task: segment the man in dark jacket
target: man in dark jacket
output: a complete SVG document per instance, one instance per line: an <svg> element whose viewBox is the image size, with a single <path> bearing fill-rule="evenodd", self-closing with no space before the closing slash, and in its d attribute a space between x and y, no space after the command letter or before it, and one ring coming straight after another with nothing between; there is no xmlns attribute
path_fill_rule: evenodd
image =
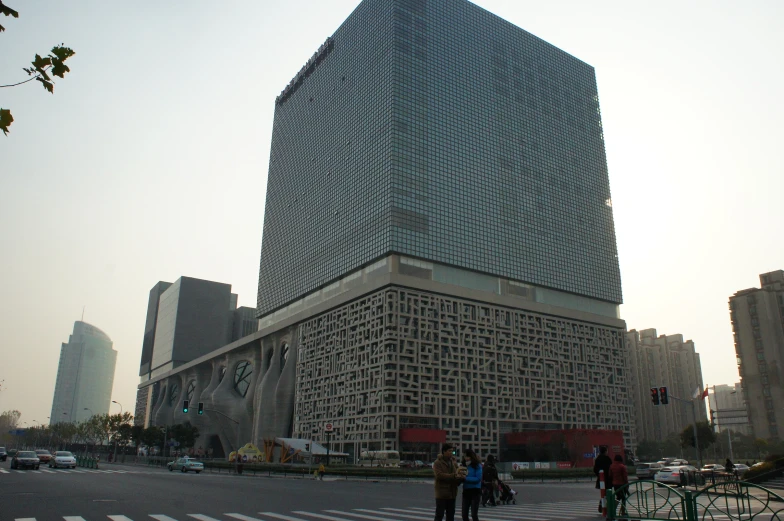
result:
<svg viewBox="0 0 784 521"><path fill-rule="evenodd" d="M489 455L486 459L482 474L482 506L486 506L489 500L491 506L497 506L495 496L498 485L498 473L495 464L495 458L493 455Z"/></svg>
<svg viewBox="0 0 784 521"><path fill-rule="evenodd" d="M596 484L596 488L599 489L600 485L599 475L600 471L604 471L605 486L608 487L609 470L612 465L612 460L607 454L607 447L603 446L600 449L600 455L595 459L594 470L593 468L594 473L597 477ZM601 499L599 503L598 511L602 513L603 509Z"/></svg>
<svg viewBox="0 0 784 521"><path fill-rule="evenodd" d="M455 510L458 487L465 475L459 471L454 454L454 446L445 443L442 447L442 452L438 457L433 466L435 479L434 486L435 490L436 508L435 521L441 521L446 513L446 521L454 521Z"/></svg>

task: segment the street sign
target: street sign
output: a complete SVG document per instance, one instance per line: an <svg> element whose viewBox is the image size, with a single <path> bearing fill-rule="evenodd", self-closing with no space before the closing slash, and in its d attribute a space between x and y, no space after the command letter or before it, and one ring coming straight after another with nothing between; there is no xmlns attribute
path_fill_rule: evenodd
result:
<svg viewBox="0 0 784 521"><path fill-rule="evenodd" d="M8 431L10 435L21 436L25 434L25 429L13 429Z"/></svg>
<svg viewBox="0 0 784 521"><path fill-rule="evenodd" d="M324 428L325 430L325 432L333 432L333 424L331 423L326 423Z"/></svg>

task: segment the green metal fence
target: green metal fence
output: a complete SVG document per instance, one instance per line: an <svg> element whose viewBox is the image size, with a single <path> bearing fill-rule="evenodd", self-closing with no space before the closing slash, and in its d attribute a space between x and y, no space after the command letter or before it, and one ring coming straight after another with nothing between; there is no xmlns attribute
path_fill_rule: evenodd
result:
<svg viewBox="0 0 784 521"><path fill-rule="evenodd" d="M607 495L608 520L672 520L697 521L784 521L784 499L770 490L755 484L735 481L710 485L694 491L686 490L652 481L637 481L615 490L609 488Z"/></svg>

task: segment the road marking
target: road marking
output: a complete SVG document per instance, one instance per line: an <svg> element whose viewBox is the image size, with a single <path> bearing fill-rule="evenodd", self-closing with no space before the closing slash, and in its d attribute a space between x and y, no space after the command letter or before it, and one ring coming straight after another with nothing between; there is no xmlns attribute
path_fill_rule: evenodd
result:
<svg viewBox="0 0 784 521"><path fill-rule="evenodd" d="M410 514L418 514L418 512L414 512L408 511L406 513L396 514L381 512L376 511L367 509L353 509L361 512L372 513L372 514L388 516L394 516L402 518L411 519L415 519L419 520L424 519L429 519L418 516L412 515ZM373 519L383 519L381 518L370 518ZM357 515L346 513L349 515Z"/></svg>
<svg viewBox="0 0 784 521"><path fill-rule="evenodd" d="M41 472L48 473L52 474L55 473L54 471L50 470L42 469Z"/></svg>
<svg viewBox="0 0 784 521"><path fill-rule="evenodd" d="M357 514L350 512L331 510L324 510L327 512L355 517L377 521L391 521L397 518L393 516L403 517L421 520L425 520L430 519L426 517L406 516L407 515L388 513L357 509L362 511L384 516L391 516L389 517L384 517L370 516L363 514Z"/></svg>
<svg viewBox="0 0 784 521"><path fill-rule="evenodd" d="M166 515L150 515L148 516L158 521L178 521Z"/></svg>
<svg viewBox="0 0 784 521"><path fill-rule="evenodd" d="M5 474L9 473L8 471L4 469L0 469L0 473L4 473ZM26 518L29 519L31 518Z"/></svg>
<svg viewBox="0 0 784 521"><path fill-rule="evenodd" d="M243 521L264 521L257 518L235 513L226 513L223 515L230 517Z"/></svg>
<svg viewBox="0 0 784 521"><path fill-rule="evenodd" d="M34 518L15 518L15 521L36 521L36 519Z"/></svg>
<svg viewBox="0 0 784 521"><path fill-rule="evenodd" d="M123 515L107 515L107 517L113 521L133 521L133 520Z"/></svg>
<svg viewBox="0 0 784 521"><path fill-rule="evenodd" d="M344 518L340 518L321 514L313 513L302 511L294 511L294 513L307 516L312 517L323 519L330 521L348 521ZM376 518L376 519L380 521L380 518ZM390 521L387 517L386 521Z"/></svg>
<svg viewBox="0 0 784 521"><path fill-rule="evenodd" d="M79 516L65 516L63 517L64 521L86 521L83 517Z"/></svg>
<svg viewBox="0 0 784 521"><path fill-rule="evenodd" d="M216 519L205 515L197 514L187 514L188 516L198 520L201 521L220 521Z"/></svg>
<svg viewBox="0 0 784 521"><path fill-rule="evenodd" d="M305 521L303 519L270 512L258 512L261 514L265 516L272 517L284 520L285 521Z"/></svg>

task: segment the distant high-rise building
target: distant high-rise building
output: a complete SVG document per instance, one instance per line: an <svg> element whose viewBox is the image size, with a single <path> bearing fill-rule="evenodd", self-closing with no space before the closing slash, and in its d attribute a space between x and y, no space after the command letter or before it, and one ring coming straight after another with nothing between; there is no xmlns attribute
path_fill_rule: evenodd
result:
<svg viewBox="0 0 784 521"><path fill-rule="evenodd" d="M109 413L117 354L108 335L96 327L81 321L76 321L68 343L62 343L50 419L51 423L68 422L78 422L88 419L92 416Z"/></svg>
<svg viewBox="0 0 784 521"><path fill-rule="evenodd" d="M730 385L722 384L709 387L709 399L711 414L716 430L720 434L727 430L744 434L751 434L751 428L748 421L748 411L743 397L742 386L740 382Z"/></svg>
<svg viewBox="0 0 784 521"><path fill-rule="evenodd" d="M690 401L696 391L703 392L700 356L695 350L694 341L684 341L681 334L657 336L656 329L638 330L631 330L626 334L633 380L634 419L636 427L637 442L661 440L673 433L679 433L693 422L691 406L670 398L670 404L655 406L652 401L650 388L667 386L669 395ZM698 421L707 420L706 403L702 400L697 400L698 408L697 413Z"/></svg>
<svg viewBox="0 0 784 521"><path fill-rule="evenodd" d="M140 375L143 381L165 373L256 331L258 327L255 308L237 307L238 296L230 291L232 285L183 276L173 283L160 281L150 291L140 369ZM138 390L135 414L135 424L143 425L148 417L151 401L156 398L151 396L148 387Z"/></svg>
<svg viewBox="0 0 784 521"><path fill-rule="evenodd" d="M729 306L739 373L749 420L755 437L766 439L783 437L784 433L784 377L782 373L784 369L784 270L778 270L760 275L761 287L739 291L729 298Z"/></svg>

